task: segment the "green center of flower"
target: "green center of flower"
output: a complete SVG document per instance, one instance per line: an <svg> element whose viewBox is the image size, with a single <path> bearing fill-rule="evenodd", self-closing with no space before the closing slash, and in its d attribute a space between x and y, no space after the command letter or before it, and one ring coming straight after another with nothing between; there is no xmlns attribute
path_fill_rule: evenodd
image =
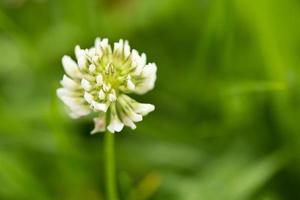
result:
<svg viewBox="0 0 300 200"><path fill-rule="evenodd" d="M87 99L93 99L99 102L106 102L108 101L113 102L117 100L117 96L122 92L126 93L135 88L135 86L131 79L131 77L129 74L132 69L130 60L123 57L116 55L112 56L102 55L102 57L98 56L90 57L89 59L88 66L85 71L85 75L81 82L81 87L87 92L86 97L93 96Z"/></svg>

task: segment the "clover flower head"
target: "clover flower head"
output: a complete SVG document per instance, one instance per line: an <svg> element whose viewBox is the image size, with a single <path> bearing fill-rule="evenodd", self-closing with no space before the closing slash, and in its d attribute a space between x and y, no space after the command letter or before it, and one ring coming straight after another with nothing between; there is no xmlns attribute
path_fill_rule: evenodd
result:
<svg viewBox="0 0 300 200"><path fill-rule="evenodd" d="M136 127L135 122L141 121L145 115L154 110L153 104L139 103L127 95L132 93L143 94L154 88L157 68L155 63L146 63L146 56L144 53L140 54L134 49L130 48L128 41L120 40L114 44L113 49L107 39L96 38L94 46L88 49L82 49L77 45L75 49L76 62L70 56L63 56L62 62L66 75L64 75L61 81L62 88L57 89L57 96L61 99L68 109L69 113L72 118L78 118L93 113L97 113L98 117L94 118L95 126L91 133L103 132L107 129L112 133L121 131L125 125L135 129Z"/></svg>

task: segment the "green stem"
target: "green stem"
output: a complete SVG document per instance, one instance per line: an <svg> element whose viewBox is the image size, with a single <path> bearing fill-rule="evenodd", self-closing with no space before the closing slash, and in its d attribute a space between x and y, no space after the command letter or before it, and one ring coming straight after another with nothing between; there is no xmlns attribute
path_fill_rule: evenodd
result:
<svg viewBox="0 0 300 200"><path fill-rule="evenodd" d="M115 163L114 141L114 134L111 133L107 131L105 134L105 163L106 183L106 190L107 200L118 200L117 190L116 186Z"/></svg>

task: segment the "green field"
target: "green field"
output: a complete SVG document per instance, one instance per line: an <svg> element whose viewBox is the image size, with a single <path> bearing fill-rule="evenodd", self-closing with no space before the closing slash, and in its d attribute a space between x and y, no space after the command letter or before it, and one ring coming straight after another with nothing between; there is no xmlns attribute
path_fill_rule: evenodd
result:
<svg viewBox="0 0 300 200"><path fill-rule="evenodd" d="M77 43L86 49L92 45L96 37L108 37L111 43L121 38L129 40L131 46L147 54L147 61L157 63L158 70L155 89L143 96L134 96L138 101L155 104L156 110L139 123L136 130L127 129L116 135L117 182L120 200L300 200L300 14L300 1L296 0L100 0L0 0L0 200L106 200L104 175L103 134L89 135L94 125L91 117L74 120L69 118L62 103L55 94L63 74L61 59L64 54L74 57L74 48Z"/></svg>

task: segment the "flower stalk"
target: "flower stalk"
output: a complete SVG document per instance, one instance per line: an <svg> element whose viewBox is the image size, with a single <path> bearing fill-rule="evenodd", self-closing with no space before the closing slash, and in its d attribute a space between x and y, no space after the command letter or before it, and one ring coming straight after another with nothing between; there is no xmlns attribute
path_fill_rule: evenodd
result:
<svg viewBox="0 0 300 200"><path fill-rule="evenodd" d="M114 145L115 141L114 134L113 134L108 131L105 134L105 138L104 142L105 148L104 154L105 152L105 166L106 190L107 200L118 200L117 188L116 179L115 157L115 149Z"/></svg>

